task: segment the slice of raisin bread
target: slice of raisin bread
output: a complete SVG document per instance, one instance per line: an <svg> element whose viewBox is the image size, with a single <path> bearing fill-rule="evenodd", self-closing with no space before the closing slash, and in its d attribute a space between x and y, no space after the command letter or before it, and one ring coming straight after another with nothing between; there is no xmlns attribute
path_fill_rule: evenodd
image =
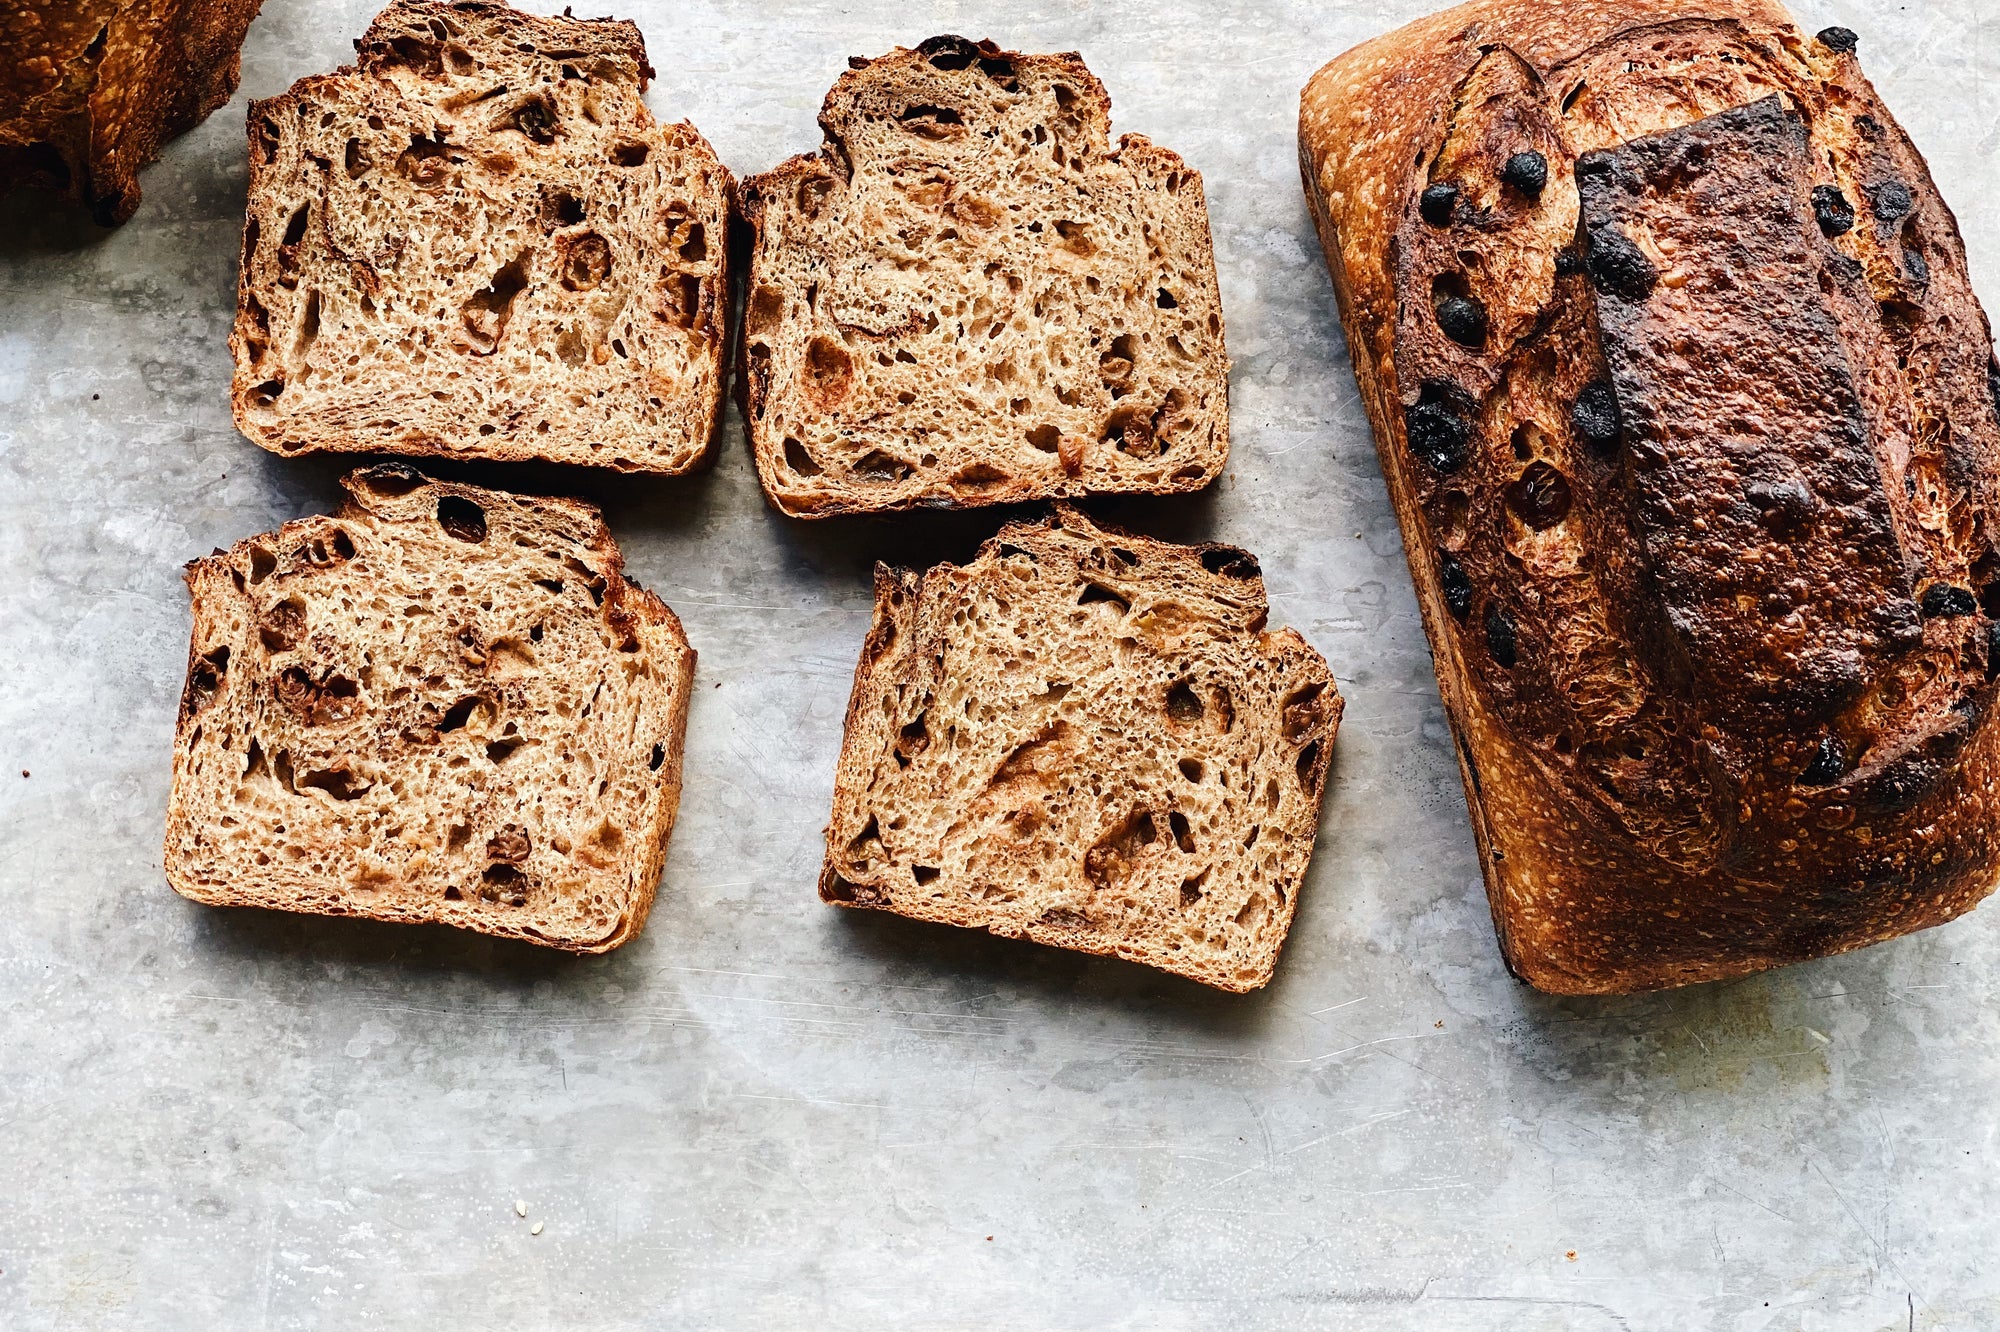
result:
<svg viewBox="0 0 2000 1332"><path fill-rule="evenodd" d="M1227 458L1227 355L1202 178L1174 154L1132 134L1109 146L1109 96L1077 55L1023 55L944 36L872 61L856 59L827 96L821 115L825 146L743 183L743 208L754 234L742 351L744 412L761 480L769 499L786 514L812 516L923 505L966 506L1107 492L1167 493L1199 489L1217 477Z"/></svg>
<svg viewBox="0 0 2000 1332"><path fill-rule="evenodd" d="M596 510L586 504L434 482L403 467L358 470L344 480L351 497L335 515L305 518L190 565L194 620L190 665L177 731L165 864L173 888L196 901L413 922L434 921L578 951L603 952L631 938L645 922L678 806L686 712L696 657L671 610L622 576L622 556Z"/></svg>
<svg viewBox="0 0 2000 1332"><path fill-rule="evenodd" d="M723 378L729 176L692 125L657 125L640 96L652 72L638 28L626 21L534 17L497 4L402 0L382 12L358 44L358 65L304 80L249 112L251 178L236 329L233 399L239 429L274 452L338 450L589 464L629 471L684 473L709 456Z"/></svg>
<svg viewBox="0 0 2000 1332"><path fill-rule="evenodd" d="M1291 924L1316 836L1324 782L1344 702L1323 659L1293 630L1269 631L1262 575L1250 554L1227 546L1186 547L1100 528L1061 505L1050 521L1006 526L967 567L942 565L923 573L877 568L875 612L849 705L820 892L823 899L1138 961L1226 990L1245 992L1268 983Z"/></svg>

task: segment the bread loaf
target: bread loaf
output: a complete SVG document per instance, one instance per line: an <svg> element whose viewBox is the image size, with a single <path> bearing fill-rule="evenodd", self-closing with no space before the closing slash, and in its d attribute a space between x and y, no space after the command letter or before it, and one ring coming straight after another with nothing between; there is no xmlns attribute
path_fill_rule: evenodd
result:
<svg viewBox="0 0 2000 1332"><path fill-rule="evenodd" d="M2000 379L1956 224L1918 154L1861 72L1854 32L1802 33L1768 0L1478 0L1373 41L1326 66L1304 91L1300 143L1303 174L1423 607L1504 953L1520 976L1551 992L1615 994L1723 978L1865 945L1950 919L1981 900L2000 874L2000 727L1993 680L2000 674Z"/></svg>
<svg viewBox="0 0 2000 1332"><path fill-rule="evenodd" d="M824 148L743 182L742 206L753 232L739 384L759 477L774 506L801 518L920 505L954 507L1110 492L1167 493L1201 489L1218 475L1228 455L1227 356L1202 179L1176 155L1133 134L1110 146L1108 94L1076 55L1025 55L946 36L874 60L856 59L824 100Z"/></svg>
<svg viewBox="0 0 2000 1332"><path fill-rule="evenodd" d="M155 159L163 143L198 124L233 94L239 77L241 44L262 0L33 0L0 9L0 196L19 186L38 186L83 204L100 225L113 226L128 220L140 202L139 171Z"/></svg>
<svg viewBox="0 0 2000 1332"><path fill-rule="evenodd" d="M630 22L530 16L497 3L398 0L378 16L358 44L357 66L301 80L282 96L253 104L249 117L251 174L234 349L233 405L239 429L276 452L353 451L574 463L631 471L684 473L710 456L724 370L729 176L692 125L657 125L640 96L652 72L639 31Z"/></svg>
<svg viewBox="0 0 2000 1332"><path fill-rule="evenodd" d="M1008 525L967 565L918 572L877 568L875 613L851 694L820 891L822 899L1142 962L1231 992L1267 984L1292 921L1313 847L1342 701L1324 660L1291 629L1269 630L1261 572L1250 554L1230 546L1181 546L1101 528L1060 504L1051 520Z"/></svg>
<svg viewBox="0 0 2000 1332"><path fill-rule="evenodd" d="M684 729L695 658L672 611L623 577L621 554L594 508L578 502L432 482L403 467L384 465L345 478L350 498L337 514L302 519L189 566L195 628L176 738L165 864L173 888L196 901L456 926L587 953L611 950L640 931L653 897L679 800Z"/></svg>

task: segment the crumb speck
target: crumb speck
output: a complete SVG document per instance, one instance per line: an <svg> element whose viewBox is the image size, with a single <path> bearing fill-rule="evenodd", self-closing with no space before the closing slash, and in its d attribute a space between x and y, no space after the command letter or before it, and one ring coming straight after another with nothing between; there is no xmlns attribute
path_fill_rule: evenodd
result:
<svg viewBox="0 0 2000 1332"><path fill-rule="evenodd" d="M993 1242L994 1236L990 1235L985 1238L987 1242Z"/></svg>
<svg viewBox="0 0 2000 1332"><path fill-rule="evenodd" d="M1571 1250L1566 1252L1565 1256L1567 1260L1572 1262L1576 1261L1578 1256L1576 1250Z"/></svg>
<svg viewBox="0 0 2000 1332"><path fill-rule="evenodd" d="M527 1216L528 1206L526 1202L521 1200L517 1200L514 1205L514 1209L518 1217L524 1218Z"/></svg>
<svg viewBox="0 0 2000 1332"><path fill-rule="evenodd" d="M544 1223L537 1221L531 1228L530 1232L531 1236L538 1236L542 1234L544 1229Z"/></svg>
<svg viewBox="0 0 2000 1332"><path fill-rule="evenodd" d="M30 777L30 770L24 768L21 771L21 776L24 780Z"/></svg>

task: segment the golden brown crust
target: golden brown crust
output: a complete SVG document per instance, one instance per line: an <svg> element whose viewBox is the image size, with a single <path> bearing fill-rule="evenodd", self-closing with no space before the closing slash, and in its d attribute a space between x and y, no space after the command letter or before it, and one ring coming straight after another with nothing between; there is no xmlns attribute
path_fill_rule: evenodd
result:
<svg viewBox="0 0 2000 1332"><path fill-rule="evenodd" d="M0 49L7 57L0 69L0 194L23 184L47 189L85 205L100 225L113 226L129 219L141 199L137 173L156 158L161 144L199 123L232 95L238 81L241 44L262 0L57 0L10 6L0 14Z"/></svg>
<svg viewBox="0 0 2000 1332"><path fill-rule="evenodd" d="M2000 449L1989 327L1971 290L1955 221L1837 29L1809 39L1763 0L1612 0L1566 5L1479 0L1366 44L1319 72L1301 102L1301 166L1414 573L1460 758L1497 926L1510 965L1541 989L1620 993L1722 978L1863 945L1952 918L1990 892L2000 861L1991 808L1996 773L1994 484ZM1546 157L1548 183L1524 190L1506 163L1529 148Z"/></svg>

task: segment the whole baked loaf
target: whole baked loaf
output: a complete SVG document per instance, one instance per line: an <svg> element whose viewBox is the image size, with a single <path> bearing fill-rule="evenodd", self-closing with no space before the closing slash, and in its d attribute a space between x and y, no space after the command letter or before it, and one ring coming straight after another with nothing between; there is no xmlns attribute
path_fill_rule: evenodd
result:
<svg viewBox="0 0 2000 1332"><path fill-rule="evenodd" d="M395 0L357 42L357 65L306 79L249 109L250 179L234 350L233 407L238 428L273 452L358 451L504 460L544 460L677 475L709 458L724 375L729 175L691 124L657 124L641 97L652 72L638 28L628 21L533 15L483 0Z"/></svg>
<svg viewBox="0 0 2000 1332"><path fill-rule="evenodd" d="M1780 6L1760 0L1479 0L1365 44L1324 68L1304 90L1301 165L1429 631L1503 949L1522 978L1556 993L1629 992L1727 977L1869 944L1953 918L1989 893L2000 871L1998 674L2000 377L1955 222L1919 155L1861 72L1854 32L1800 33Z"/></svg>
<svg viewBox="0 0 2000 1332"><path fill-rule="evenodd" d="M128 220L140 202L139 171L155 159L163 143L199 123L233 94L239 77L240 47L262 0L33 0L0 7L0 196L20 185L42 187L85 205L100 225L113 226Z"/></svg>
<svg viewBox="0 0 2000 1332"><path fill-rule="evenodd" d="M925 506L970 506L1110 492L1165 493L1197 490L1217 477L1228 456L1228 360L1202 178L1174 153L1134 134L1109 142L1110 97L1076 54L1026 55L955 37L938 37L873 60L856 58L824 99L822 149L743 182L742 207L752 231L739 386L760 481L774 506L796 517Z"/></svg>

